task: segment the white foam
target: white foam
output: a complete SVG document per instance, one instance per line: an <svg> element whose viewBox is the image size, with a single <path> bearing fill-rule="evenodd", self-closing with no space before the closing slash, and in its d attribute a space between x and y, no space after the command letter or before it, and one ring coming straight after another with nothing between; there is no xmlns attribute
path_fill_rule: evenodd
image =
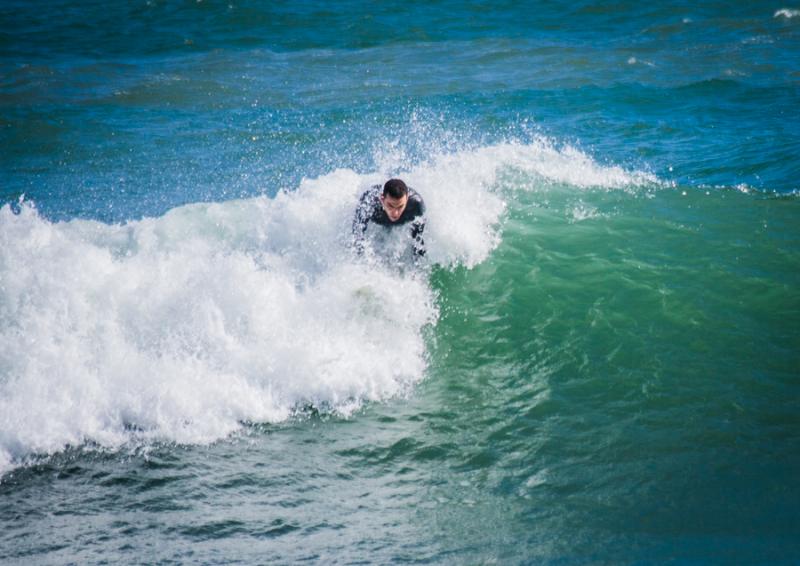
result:
<svg viewBox="0 0 800 566"><path fill-rule="evenodd" d="M133 441L212 442L238 430L243 422L278 422L289 417L297 407L309 404L346 415L364 403L403 394L425 375L426 357L423 328L438 318L433 295L424 276L406 275L355 259L347 247L353 209L360 191L384 176L340 169L275 197L179 207L162 216L115 226L86 220L52 223L41 217L31 204L23 203L17 215L6 205L0 215L0 474L35 454L47 454L87 442L114 448ZM576 149L557 149L543 140L530 144L507 143L437 157L400 174L426 198L428 222L425 235L430 263L471 266L485 260L500 240L499 230L505 205L498 187L499 173L511 167L535 178L584 186L622 187L648 177L598 165Z"/></svg>
<svg viewBox="0 0 800 566"><path fill-rule="evenodd" d="M626 62L630 65L643 64L643 65L651 67L655 67L655 64L653 62L644 60L640 60L635 57L631 56Z"/></svg>
<svg viewBox="0 0 800 566"><path fill-rule="evenodd" d="M582 202L579 202L569 209L569 213L572 223L580 222L585 220L599 218L603 216L598 210L597 208Z"/></svg>
<svg viewBox="0 0 800 566"><path fill-rule="evenodd" d="M309 403L347 414L365 400L380 400L397 394L424 375L425 362L421 328L437 316L427 286L420 278L402 277L359 262L342 260L346 252L335 227L345 211L329 205L328 191L313 191L311 182L295 194L243 202L182 207L162 217L115 227L82 220L52 225L25 204L17 216L7 206L0 211L1 285L0 330L0 467L31 453L47 453L88 441L115 447L131 439L131 424L140 431L135 436L190 443L215 441L237 429L241 421L275 422L287 418L296 406ZM354 193L357 185L336 184L348 175L335 174L327 178L336 192Z"/></svg>
<svg viewBox="0 0 800 566"><path fill-rule="evenodd" d="M786 18L788 19L800 16L800 9L789 9L785 8L776 11L773 17L777 18L780 17Z"/></svg>

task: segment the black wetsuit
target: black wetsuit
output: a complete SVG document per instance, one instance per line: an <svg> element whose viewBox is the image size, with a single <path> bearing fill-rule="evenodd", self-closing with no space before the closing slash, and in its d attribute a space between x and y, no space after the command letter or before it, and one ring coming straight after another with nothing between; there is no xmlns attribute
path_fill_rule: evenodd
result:
<svg viewBox="0 0 800 566"><path fill-rule="evenodd" d="M375 185L363 193L360 198L353 222L353 238L355 248L359 253L363 252L365 235L369 222L388 227L411 224L410 234L413 241L414 252L416 256L422 256L426 253L422 236L425 224L424 214L425 206L421 196L413 189L409 187L407 204L402 214L397 221L392 222L384 210L380 198L382 194L382 185Z"/></svg>

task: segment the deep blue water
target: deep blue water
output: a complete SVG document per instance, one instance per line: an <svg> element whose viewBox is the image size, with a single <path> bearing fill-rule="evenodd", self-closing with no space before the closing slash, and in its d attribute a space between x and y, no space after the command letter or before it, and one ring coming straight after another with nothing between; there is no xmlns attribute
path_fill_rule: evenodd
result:
<svg viewBox="0 0 800 566"><path fill-rule="evenodd" d="M211 563L584 563L797 563L800 460L800 183L800 4L760 2L396 2L135 2L2 2L0 15L0 561L12 563L182 562ZM360 189L402 175L428 204L428 261L417 273L353 259L346 247L350 220Z"/></svg>

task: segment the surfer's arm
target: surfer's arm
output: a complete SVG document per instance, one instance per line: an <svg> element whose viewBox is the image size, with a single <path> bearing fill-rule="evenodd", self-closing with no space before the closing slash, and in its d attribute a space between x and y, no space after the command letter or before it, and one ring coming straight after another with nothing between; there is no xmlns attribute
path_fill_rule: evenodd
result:
<svg viewBox="0 0 800 566"><path fill-rule="evenodd" d="M420 216L412 222L411 235L413 242L413 246L415 255L420 257L424 256L426 252L423 237L423 233L425 226L425 220L424 216Z"/></svg>
<svg viewBox="0 0 800 566"><path fill-rule="evenodd" d="M362 198L358 205L354 215L352 227L352 246L356 253L360 255L364 253L365 238L369 220L369 211L366 199Z"/></svg>
<svg viewBox="0 0 800 566"><path fill-rule="evenodd" d="M425 215L426 207L422 197L414 190L410 188L410 193L408 206L412 208L412 212L415 216L411 223L411 230L410 234L412 239L415 257L419 258L424 256L426 252L425 244L423 238L423 234L426 221Z"/></svg>

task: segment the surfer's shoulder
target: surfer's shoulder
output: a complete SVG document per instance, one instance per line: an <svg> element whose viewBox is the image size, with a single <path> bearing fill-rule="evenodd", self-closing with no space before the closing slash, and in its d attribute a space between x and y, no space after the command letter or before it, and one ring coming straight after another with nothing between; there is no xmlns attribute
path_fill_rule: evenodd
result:
<svg viewBox="0 0 800 566"><path fill-rule="evenodd" d="M381 185L372 185L362 191L359 197L359 201L361 204L370 203L375 201L379 201L381 193L382 187Z"/></svg>
<svg viewBox="0 0 800 566"><path fill-rule="evenodd" d="M408 202L407 206L411 207L416 214L424 214L425 210L425 205L424 200L420 194L413 188L409 187L408 190Z"/></svg>

